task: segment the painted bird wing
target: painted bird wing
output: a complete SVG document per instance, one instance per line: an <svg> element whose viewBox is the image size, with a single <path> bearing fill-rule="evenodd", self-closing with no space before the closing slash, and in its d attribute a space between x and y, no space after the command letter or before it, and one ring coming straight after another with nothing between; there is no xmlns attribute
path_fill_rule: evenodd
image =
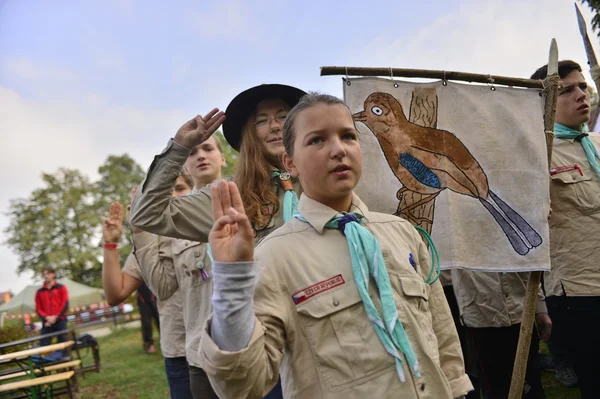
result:
<svg viewBox="0 0 600 399"><path fill-rule="evenodd" d="M463 143L453 134L447 131L433 128L429 128L411 124L407 128L411 143L412 148L422 151L430 156L423 155L418 157L425 165L431 169L437 169L446 171L456 180L464 186L469 188L472 193L487 199L488 191L488 187L487 178L483 170L478 162ZM466 183L465 179L469 181L470 185ZM472 191L473 186L477 189Z"/></svg>

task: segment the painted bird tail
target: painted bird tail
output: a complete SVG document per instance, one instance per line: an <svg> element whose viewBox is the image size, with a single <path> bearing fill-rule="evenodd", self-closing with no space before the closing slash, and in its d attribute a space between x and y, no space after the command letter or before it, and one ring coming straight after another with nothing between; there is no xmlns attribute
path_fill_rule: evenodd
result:
<svg viewBox="0 0 600 399"><path fill-rule="evenodd" d="M484 200L480 198L480 201L483 205L491 214L502 229L515 251L521 255L526 255L530 250L539 246L542 242L541 236L534 230L530 224L526 221L515 211L494 193L489 190L490 200Z"/></svg>

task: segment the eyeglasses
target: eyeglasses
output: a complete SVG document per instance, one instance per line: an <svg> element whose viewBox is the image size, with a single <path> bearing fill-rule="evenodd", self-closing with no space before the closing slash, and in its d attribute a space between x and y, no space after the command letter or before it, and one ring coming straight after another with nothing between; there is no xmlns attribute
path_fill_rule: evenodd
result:
<svg viewBox="0 0 600 399"><path fill-rule="evenodd" d="M259 116L254 123L255 128L258 129L263 129L269 126L271 122L272 121L276 121L278 124L283 125L287 117L287 112L283 112L278 114L274 117L268 116L270 117L264 116Z"/></svg>

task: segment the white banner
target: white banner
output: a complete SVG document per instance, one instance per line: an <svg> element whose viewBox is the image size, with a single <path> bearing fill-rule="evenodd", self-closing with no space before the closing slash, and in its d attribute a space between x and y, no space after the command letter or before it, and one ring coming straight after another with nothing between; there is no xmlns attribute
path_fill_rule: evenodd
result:
<svg viewBox="0 0 600 399"><path fill-rule="evenodd" d="M440 255L442 269L462 268L484 271L519 271L550 270L547 215L549 210L549 179L543 119L543 103L539 90L510 88L456 83L412 83L376 78L359 78L344 82L345 100L355 117L364 155L363 174L356 192L371 210L398 215L430 231Z"/></svg>

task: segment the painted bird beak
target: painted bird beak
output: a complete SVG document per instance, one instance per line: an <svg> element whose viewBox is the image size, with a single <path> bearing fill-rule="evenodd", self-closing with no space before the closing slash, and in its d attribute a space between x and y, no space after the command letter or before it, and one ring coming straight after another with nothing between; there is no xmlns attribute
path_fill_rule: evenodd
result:
<svg viewBox="0 0 600 399"><path fill-rule="evenodd" d="M367 118L367 116L365 111L363 111L353 114L353 118L355 121L362 122L366 122Z"/></svg>

